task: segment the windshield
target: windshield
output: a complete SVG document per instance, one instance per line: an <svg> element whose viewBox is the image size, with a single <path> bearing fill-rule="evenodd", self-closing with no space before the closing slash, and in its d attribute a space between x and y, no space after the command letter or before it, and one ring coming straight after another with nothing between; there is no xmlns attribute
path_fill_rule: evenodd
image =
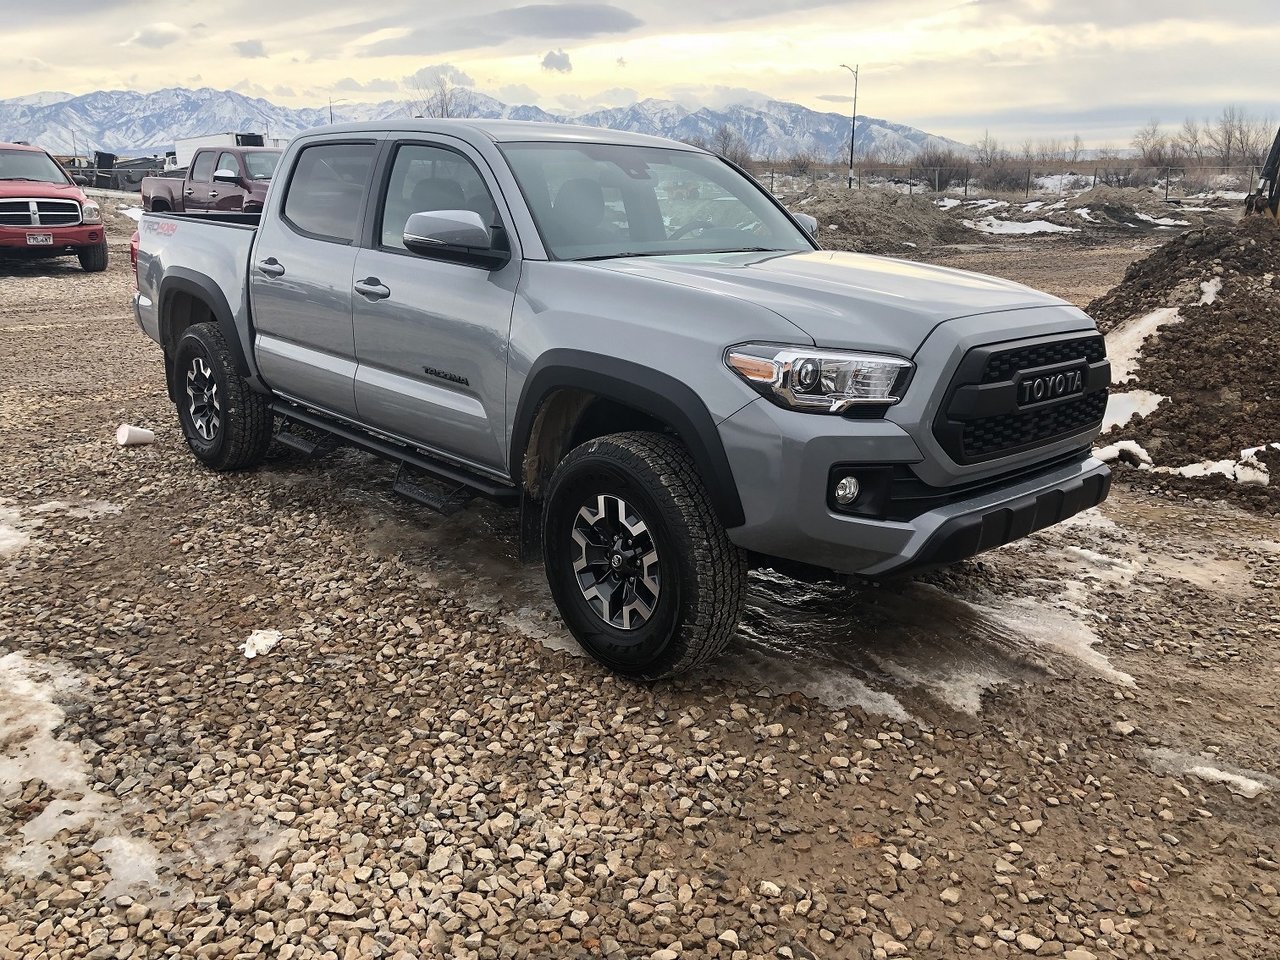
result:
<svg viewBox="0 0 1280 960"><path fill-rule="evenodd" d="M259 152L245 152L244 157L245 166L249 178L255 180L267 180L271 179L281 156L281 152L275 151L261 151Z"/></svg>
<svg viewBox="0 0 1280 960"><path fill-rule="evenodd" d="M37 151L0 150L0 180L27 180L60 184L68 184L68 179L60 166L47 154Z"/></svg>
<svg viewBox="0 0 1280 960"><path fill-rule="evenodd" d="M550 254L557 259L602 259L615 257L690 254L755 250L812 251L813 245L763 191L719 158L698 152L627 145L553 142L505 144L503 149L526 198Z"/></svg>

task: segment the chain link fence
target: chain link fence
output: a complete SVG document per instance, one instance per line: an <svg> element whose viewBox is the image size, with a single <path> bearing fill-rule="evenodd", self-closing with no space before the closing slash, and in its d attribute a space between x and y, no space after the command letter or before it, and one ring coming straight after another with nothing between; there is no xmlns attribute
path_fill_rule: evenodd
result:
<svg viewBox="0 0 1280 960"><path fill-rule="evenodd" d="M1196 197L1241 199L1255 188L1261 171L1259 165L1154 167L1114 160L1096 164L1005 164L985 167L974 164L943 166L892 165L858 166L851 170L843 166L815 165L803 171L761 163L752 164L754 176L776 195L816 193L820 188L888 189L908 194L927 193L961 196L1020 195L1029 198L1040 196L1064 196L1101 186L1154 190L1169 200L1182 200Z"/></svg>

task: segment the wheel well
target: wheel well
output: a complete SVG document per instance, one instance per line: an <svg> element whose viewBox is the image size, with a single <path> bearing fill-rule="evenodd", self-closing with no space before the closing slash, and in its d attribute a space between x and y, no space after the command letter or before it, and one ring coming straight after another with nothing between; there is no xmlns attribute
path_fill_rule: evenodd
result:
<svg viewBox="0 0 1280 960"><path fill-rule="evenodd" d="M522 472L524 487L530 496L540 499L559 462L574 448L593 439L612 433L639 430L678 436L669 424L649 414L620 402L582 389L564 388L556 390L543 401L534 420L525 450Z"/></svg>
<svg viewBox="0 0 1280 960"><path fill-rule="evenodd" d="M168 212L171 210L169 203L163 200L156 199L151 201L151 208L150 212Z"/></svg>
<svg viewBox="0 0 1280 960"><path fill-rule="evenodd" d="M161 328L163 352L166 359L166 379L172 395L173 385L172 368L178 345L187 329L195 324L206 322L214 322L216 318L211 308L203 300L188 292L180 290L172 293L163 301L161 313Z"/></svg>

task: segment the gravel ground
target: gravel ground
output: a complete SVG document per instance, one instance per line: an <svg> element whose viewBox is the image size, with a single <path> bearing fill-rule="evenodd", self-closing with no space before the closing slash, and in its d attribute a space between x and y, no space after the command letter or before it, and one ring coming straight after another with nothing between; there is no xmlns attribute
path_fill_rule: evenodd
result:
<svg viewBox="0 0 1280 960"><path fill-rule="evenodd" d="M540 572L515 562L515 519L484 505L444 519L391 497L388 467L351 452L311 465L281 457L253 474L223 477L196 469L165 399L157 350L136 330L128 310L127 220L115 221L110 272L89 277L68 265L0 268L0 819L0 957L725 957L1275 957L1280 936L1280 829L1277 825L1280 538L1273 521L1225 506L1123 484L1104 507L1025 542L914 583L841 591L756 576L737 648L706 674L648 688L622 683L575 654L550 609ZM1026 242L936 253L937 261L1004 274L1086 301L1120 279L1134 249ZM156 444L126 451L113 445L120 421L154 428Z"/></svg>

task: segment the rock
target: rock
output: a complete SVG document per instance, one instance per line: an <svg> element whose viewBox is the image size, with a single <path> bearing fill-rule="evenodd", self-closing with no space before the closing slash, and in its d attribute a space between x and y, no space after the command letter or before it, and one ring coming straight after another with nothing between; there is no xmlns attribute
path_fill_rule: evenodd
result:
<svg viewBox="0 0 1280 960"><path fill-rule="evenodd" d="M718 934L717 940L735 949L739 946L739 941L738 936L734 930L726 930Z"/></svg>
<svg viewBox="0 0 1280 960"><path fill-rule="evenodd" d="M941 892L939 896L942 901L949 905L955 905L959 903L961 899L961 891L955 887L948 887Z"/></svg>
<svg viewBox="0 0 1280 960"><path fill-rule="evenodd" d="M1044 944L1044 940L1033 934L1025 932L1017 935L1016 941L1019 947L1025 951L1031 952L1035 952Z"/></svg>
<svg viewBox="0 0 1280 960"><path fill-rule="evenodd" d="M922 861L908 852L903 852L898 856L899 863L903 868L909 871L914 871L920 868Z"/></svg>
<svg viewBox="0 0 1280 960"><path fill-rule="evenodd" d="M780 896L782 892L781 888L775 883L767 881L761 881L758 887L758 893L762 896L773 898Z"/></svg>

